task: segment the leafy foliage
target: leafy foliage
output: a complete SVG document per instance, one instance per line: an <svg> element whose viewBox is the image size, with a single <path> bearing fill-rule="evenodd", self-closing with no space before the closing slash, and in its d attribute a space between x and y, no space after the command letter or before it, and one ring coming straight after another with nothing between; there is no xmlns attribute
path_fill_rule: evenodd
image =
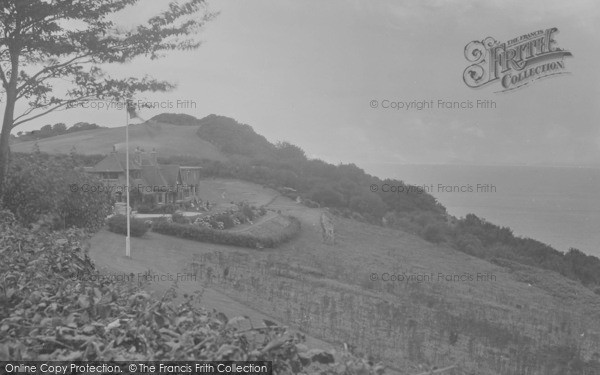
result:
<svg viewBox="0 0 600 375"><path fill-rule="evenodd" d="M191 126L200 124L200 121L196 117L186 114L162 113L151 118L149 121L153 122L166 123L176 125L187 126Z"/></svg>
<svg viewBox="0 0 600 375"><path fill-rule="evenodd" d="M102 187L101 182L93 176L76 170L76 164L71 158L62 156L53 156L37 153L32 154L15 154L8 173L2 203L5 208L11 210L22 223L29 224L34 223L41 219L43 215L54 217L55 225L65 228L72 226L90 229L96 229L103 225L106 217L110 211L112 202L109 194L106 190L98 191L87 187Z"/></svg>
<svg viewBox="0 0 600 375"><path fill-rule="evenodd" d="M208 242L227 245L254 248L274 248L296 236L300 231L300 221L294 217L288 216L289 225L277 233L272 233L269 235L258 235L245 232L239 233L213 229L194 225L171 223L164 221L157 221L153 222L152 229L154 232L204 242Z"/></svg>
<svg viewBox="0 0 600 375"><path fill-rule="evenodd" d="M571 249L565 254L544 243L529 238L515 237L510 228L497 226L482 219L473 214L469 214L464 218L457 220L456 226L446 226L444 238L454 247L470 254L488 259L495 258L501 258L532 266L557 272L564 276L578 281L587 286L600 285L600 259L594 256L587 255L576 249Z"/></svg>
<svg viewBox="0 0 600 375"><path fill-rule="evenodd" d="M286 328L271 324L241 332L237 323L249 319L244 317L227 318L224 314L204 309L199 304L201 292L191 295L184 295L183 303L176 305L173 300L177 295L175 286L158 301L142 290L134 278L125 282L100 276L84 249L85 235L83 231L73 229L61 232L31 232L16 223L14 215L8 211L0 211L0 249L3 259L0 268L0 360L7 361L41 360L96 361L126 360L165 361L191 360L273 361L274 374L312 373L343 374L383 374L383 366L369 364L345 351L341 354L342 363L334 363L333 355L325 351L306 348L304 335L288 333Z"/></svg>
<svg viewBox="0 0 600 375"><path fill-rule="evenodd" d="M199 119L200 126L197 132L198 136L220 147L221 150L226 153L242 155L247 157L260 158L268 158L274 155L274 147L265 137L258 134L248 125L239 124L233 119L212 114L200 120Z"/></svg>
<svg viewBox="0 0 600 375"><path fill-rule="evenodd" d="M156 59L168 51L197 49L201 44L194 35L216 15L207 11L204 0L189 0L183 3L171 3L167 10L150 18L146 23L128 30L117 27L109 18L115 13L135 4L138 0L85 1L73 0L5 0L0 3L0 25L4 37L0 39L0 94L5 104L5 110L0 139L0 191L3 187L9 156L9 143L11 130L17 126L57 110L75 106L89 100L117 101L122 104L140 92L166 91L175 88L173 84L146 76L141 78L117 78L107 75L103 68L109 64L127 63L140 56ZM15 113L19 101L25 102L21 113ZM56 82L61 82L60 90L55 87Z"/></svg>
<svg viewBox="0 0 600 375"><path fill-rule="evenodd" d="M127 234L127 219L126 215L114 215L108 219L107 223L108 225L108 229L112 232L125 235ZM148 228L143 220L134 218L130 218L130 232L131 236L137 237L141 237L147 232Z"/></svg>

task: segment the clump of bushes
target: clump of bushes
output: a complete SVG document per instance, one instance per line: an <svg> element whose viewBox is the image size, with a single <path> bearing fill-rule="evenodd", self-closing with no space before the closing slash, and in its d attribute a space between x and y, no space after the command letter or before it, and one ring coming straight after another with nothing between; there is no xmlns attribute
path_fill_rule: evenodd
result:
<svg viewBox="0 0 600 375"><path fill-rule="evenodd" d="M191 222L189 218L185 216L180 212L175 212L177 213L172 214L172 220L174 223L183 224L190 224Z"/></svg>
<svg viewBox="0 0 600 375"><path fill-rule="evenodd" d="M427 241L434 243L440 243L444 241L446 237L445 234L445 228L443 224L437 223L427 224L423 230L422 237Z"/></svg>
<svg viewBox="0 0 600 375"><path fill-rule="evenodd" d="M224 229L229 229L234 227L235 225L231 214L223 213L221 214L217 214L212 216L210 222L213 227L214 228L218 227L220 221L223 224Z"/></svg>
<svg viewBox="0 0 600 375"><path fill-rule="evenodd" d="M316 202L310 199L307 198L302 201L304 205L310 208L318 208L320 207L319 203Z"/></svg>
<svg viewBox="0 0 600 375"><path fill-rule="evenodd" d="M0 247L3 256L0 265L0 278L3 282L0 297L0 361L92 361L105 362L117 359L129 361L152 358L156 361L176 361L184 358L190 361L221 360L272 361L273 374L313 373L374 375L383 373L383 367L354 356L347 351L341 352L340 362L336 364L333 354L322 350L306 348L304 334L287 332L285 327L276 326L252 328L249 333L255 339L249 340L244 333L237 332L236 323L248 318L242 317L228 318L221 313L204 309L199 303L201 294L183 295L183 303L175 304L177 293L175 285L158 301L140 288L137 283L118 281L113 278L101 277L84 250L86 236L83 230L73 229L52 232L42 231L34 232L16 223L14 215L7 211L0 211ZM86 280L83 282L65 282L65 280Z"/></svg>
<svg viewBox="0 0 600 375"><path fill-rule="evenodd" d="M188 225L163 221L158 221L153 223L152 230L159 233L197 241L236 246L254 248L274 248L296 236L300 232L301 226L299 220L294 217L288 216L289 225L276 234L264 235L257 235L245 232L241 233L222 231L200 226Z"/></svg>
<svg viewBox="0 0 600 375"><path fill-rule="evenodd" d="M250 220L254 220L255 216L253 209L249 206L247 205L243 205L242 208L242 214Z"/></svg>
<svg viewBox="0 0 600 375"><path fill-rule="evenodd" d="M110 211L113 203L108 190L96 177L77 170L75 162L67 156L50 155L37 152L32 154L23 154L13 153L3 189L4 193L0 200L0 205L14 213L17 220L24 225L36 223L41 219L46 222L45 216L52 216L56 219L52 229L59 229L68 228L73 226L94 231L103 226L106 218Z"/></svg>
<svg viewBox="0 0 600 375"><path fill-rule="evenodd" d="M108 229L112 232L125 235L127 234L127 224L126 215L114 215L108 219L107 223L108 225ZM131 236L139 237L143 236L147 232L148 228L144 221L140 219L130 218L130 232Z"/></svg>

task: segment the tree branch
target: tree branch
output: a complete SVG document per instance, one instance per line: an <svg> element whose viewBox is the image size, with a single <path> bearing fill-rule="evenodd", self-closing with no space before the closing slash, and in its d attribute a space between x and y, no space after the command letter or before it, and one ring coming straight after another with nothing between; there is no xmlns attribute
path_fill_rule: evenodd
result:
<svg viewBox="0 0 600 375"><path fill-rule="evenodd" d="M84 100L84 99L93 98L90 96L86 96L75 99L68 100L34 116L18 121L13 122L11 129L13 129L17 126L21 124L35 119L43 116L69 104ZM26 115L25 113L16 118L21 118ZM42 108L43 107L39 107L34 109L35 110ZM30 114L33 110L29 110Z"/></svg>
<svg viewBox="0 0 600 375"><path fill-rule="evenodd" d="M35 74L20 86L16 89L18 94L23 88L32 83L35 83L35 79L44 73L60 68L65 67L69 65L82 58L87 57L92 55L89 53L85 54L73 57L73 58L63 63L50 66L44 68Z"/></svg>

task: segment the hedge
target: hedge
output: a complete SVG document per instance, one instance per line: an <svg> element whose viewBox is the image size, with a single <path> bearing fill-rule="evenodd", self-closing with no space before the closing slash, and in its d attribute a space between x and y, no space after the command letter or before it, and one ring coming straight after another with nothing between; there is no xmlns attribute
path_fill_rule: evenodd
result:
<svg viewBox="0 0 600 375"><path fill-rule="evenodd" d="M120 234L127 235L127 224L125 215L113 215L107 222L109 231ZM132 218L130 220L130 235L136 237L140 237L146 233L148 229L146 225L143 220Z"/></svg>
<svg viewBox="0 0 600 375"><path fill-rule="evenodd" d="M248 233L239 233L213 229L191 225L172 223L162 221L154 222L152 228L153 232L159 233L202 242L207 242L226 245L254 248L274 248L296 236L300 231L301 227L300 222L297 218L290 216L286 216L290 224L275 235L265 236L261 236Z"/></svg>

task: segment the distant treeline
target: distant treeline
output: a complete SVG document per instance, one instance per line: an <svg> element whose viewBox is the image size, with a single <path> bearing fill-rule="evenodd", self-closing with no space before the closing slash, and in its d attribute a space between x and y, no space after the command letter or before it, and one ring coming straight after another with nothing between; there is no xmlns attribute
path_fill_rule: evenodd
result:
<svg viewBox="0 0 600 375"><path fill-rule="evenodd" d="M79 131L98 129L103 127L93 123L82 122L78 122L68 128L64 123L57 123L53 125L48 124L43 126L39 130L35 130L27 132L18 132L17 137L13 138L17 141L27 141L36 140Z"/></svg>
<svg viewBox="0 0 600 375"><path fill-rule="evenodd" d="M298 195L306 202L316 202L320 205L329 207L341 215L381 225L403 229L418 235L433 243L442 243L469 254L491 260L499 258L558 272L587 286L600 285L600 258L586 255L575 248L564 253L536 240L514 236L510 228L500 227L470 214L458 220L446 214L446 210L433 196L401 181L389 179L383 180L368 174L353 164L333 165L317 159L308 159L302 149L288 142L271 143L247 125L240 124L231 118L211 115L199 121L198 136L218 147L229 156L229 161L223 162L182 157L164 158L162 162L204 166L205 175L243 179L289 192L291 197ZM396 194L383 191L371 192L370 185L404 187L409 193Z"/></svg>

